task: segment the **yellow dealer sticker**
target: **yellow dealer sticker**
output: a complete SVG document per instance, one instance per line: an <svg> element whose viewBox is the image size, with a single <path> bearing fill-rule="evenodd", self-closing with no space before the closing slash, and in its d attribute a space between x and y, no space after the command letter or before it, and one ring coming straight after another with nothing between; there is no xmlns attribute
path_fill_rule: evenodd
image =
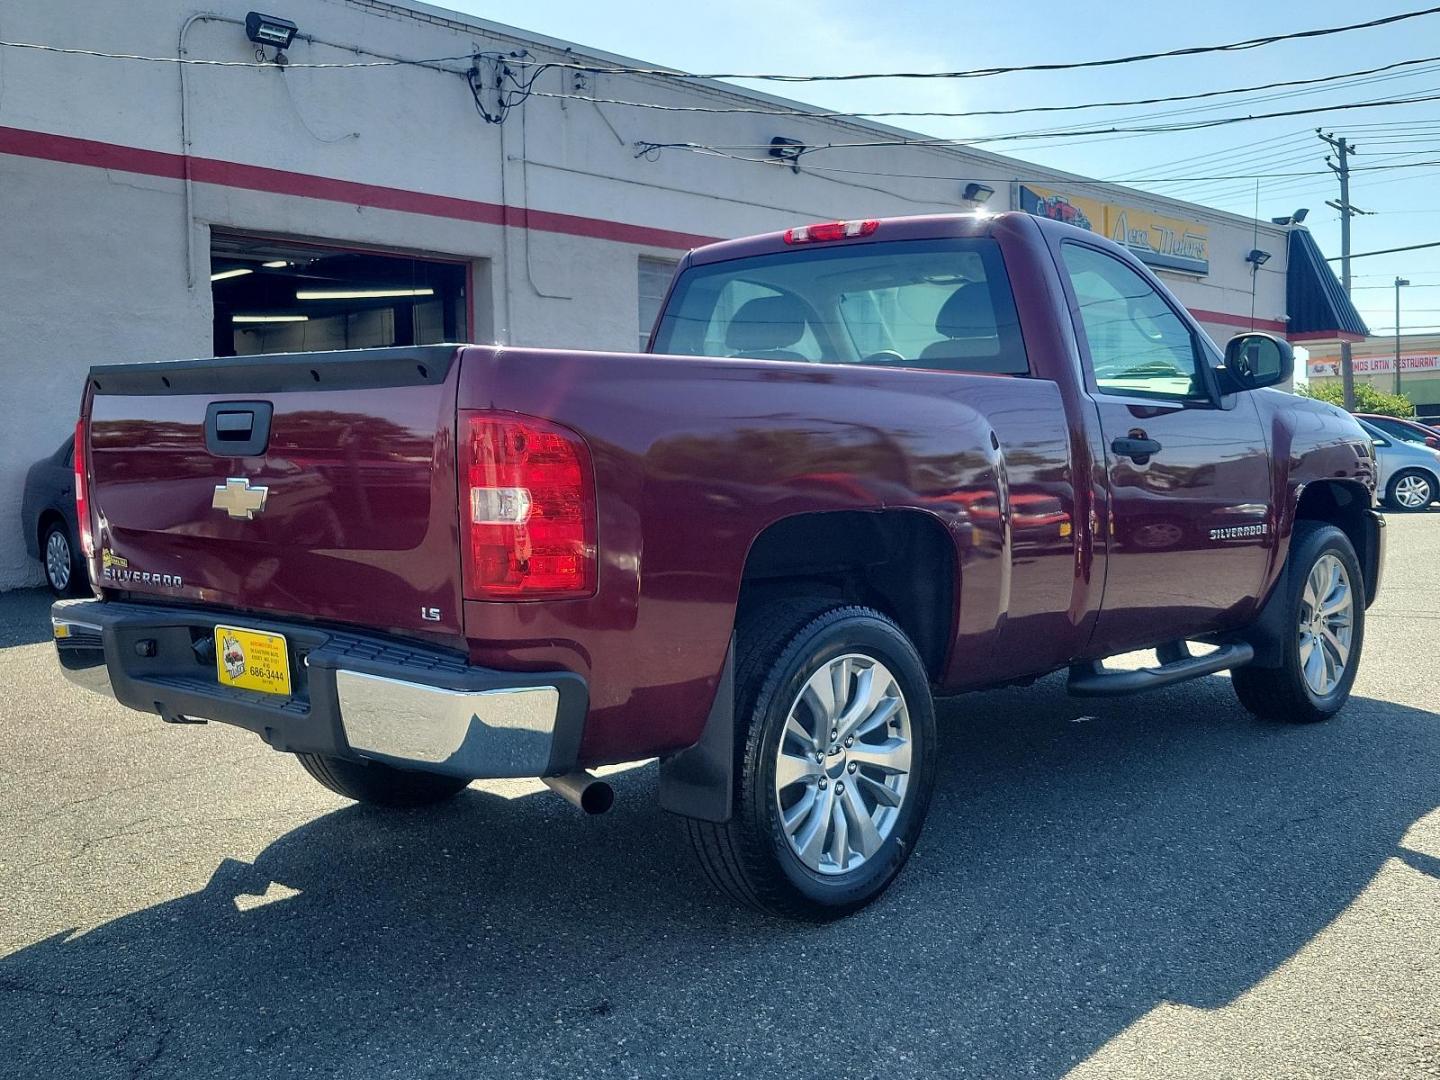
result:
<svg viewBox="0 0 1440 1080"><path fill-rule="evenodd" d="M270 694L290 696L291 684L286 640L282 635L259 632L231 626L217 626L214 631L218 680L223 685Z"/></svg>

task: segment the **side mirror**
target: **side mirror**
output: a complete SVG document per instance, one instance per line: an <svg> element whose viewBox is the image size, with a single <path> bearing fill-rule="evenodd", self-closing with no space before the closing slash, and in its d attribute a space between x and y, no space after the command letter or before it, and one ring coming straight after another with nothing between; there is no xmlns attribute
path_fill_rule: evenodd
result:
<svg viewBox="0 0 1440 1080"><path fill-rule="evenodd" d="M1252 332L1238 335L1230 339L1225 348L1225 361L1220 370L1222 388L1229 392L1253 390L1286 382L1293 376L1294 362L1293 350L1288 342L1268 334Z"/></svg>
<svg viewBox="0 0 1440 1080"><path fill-rule="evenodd" d="M1440 449L1440 437L1428 436L1425 439L1425 445L1432 449Z"/></svg>

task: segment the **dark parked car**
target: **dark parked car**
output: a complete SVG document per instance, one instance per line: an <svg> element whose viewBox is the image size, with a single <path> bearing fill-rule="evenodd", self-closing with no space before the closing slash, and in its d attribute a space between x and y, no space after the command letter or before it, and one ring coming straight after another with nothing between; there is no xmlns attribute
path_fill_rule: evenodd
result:
<svg viewBox="0 0 1440 1080"><path fill-rule="evenodd" d="M1440 434L1435 429L1417 421L1376 414L1355 413L1356 417L1379 429L1399 441L1426 446L1432 449L1440 449Z"/></svg>
<svg viewBox="0 0 1440 1080"><path fill-rule="evenodd" d="M79 545L74 490L73 436L51 454L32 465L27 475L22 504L22 521L29 553L43 563L48 585L58 596L73 596L89 593L87 570Z"/></svg>

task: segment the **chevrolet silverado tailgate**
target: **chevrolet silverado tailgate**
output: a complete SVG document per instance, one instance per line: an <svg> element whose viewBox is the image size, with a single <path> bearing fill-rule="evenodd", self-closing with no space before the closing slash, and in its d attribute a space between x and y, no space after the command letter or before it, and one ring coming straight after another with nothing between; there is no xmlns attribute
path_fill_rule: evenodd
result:
<svg viewBox="0 0 1440 1080"><path fill-rule="evenodd" d="M103 587L135 594L403 630L459 632L461 615L454 430L458 348L447 345L94 367L89 387L89 501L96 528L92 572Z"/></svg>

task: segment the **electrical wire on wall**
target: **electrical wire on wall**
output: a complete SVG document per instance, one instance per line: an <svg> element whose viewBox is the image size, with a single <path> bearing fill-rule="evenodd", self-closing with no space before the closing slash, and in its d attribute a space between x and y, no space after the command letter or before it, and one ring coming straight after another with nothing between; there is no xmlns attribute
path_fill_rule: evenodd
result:
<svg viewBox="0 0 1440 1080"><path fill-rule="evenodd" d="M635 65L578 62L569 53L557 59L533 59L525 49L484 50L474 43L467 54L418 59L378 54L359 47L325 43L371 59L322 63L289 63L290 70L419 66L463 77L478 114L487 125L503 125L510 112L535 96L561 100L589 100L606 122L601 103L672 114L784 115L802 119L852 119L891 116L977 117L1131 107L1268 92L1243 104L1314 93L1423 74L1440 60L1440 56L1409 58L1334 75L1314 76L1181 94L964 112L912 111L836 112L780 105L677 105L594 95L594 86L575 81L602 74L638 77L655 82L736 78L802 83L878 79L972 79L1006 74L1104 68L1171 58L1249 50L1286 42L1361 31L1440 14L1440 5L1346 24L1249 38L1239 41L1093 59L938 72L883 71L824 74L745 73L701 74ZM762 164L781 165L798 172L801 158L809 175L918 203L927 201L842 177L953 180L953 175L877 171L859 168L826 167L810 163L822 149L905 147L961 148L993 143L1030 144L1049 147L1190 131L1316 113L1410 105L1440 100L1440 92L1420 91L1381 99L1236 115L1183 119L1165 123L1130 123L1130 116L1109 124L1089 124L952 139L905 136L794 146L783 159L748 155L743 151L773 152L773 144L643 140L633 143L636 158L655 159L668 149ZM1295 159L1288 149L1268 159L1283 168L1234 176L1201 168L1189 176L1157 175L1106 178L1104 183L1179 184L1166 194L1221 190L1213 185L1259 178L1296 178L1296 183L1271 186L1288 189L1319 173L1282 170ZM275 71L275 62L213 60L185 55L159 57L0 40L0 47L127 61L213 67ZM539 90L538 81L553 68L570 76L559 89ZM1226 108L1225 102L1160 112L1171 117ZM1407 161L1365 170L1435 167L1437 161ZM1425 156L1426 150L1395 154L1403 159ZM320 40L302 34L297 39L320 45ZM203 20L236 21L225 17L199 16ZM1066 177L1065 183L1100 184ZM522 160L529 165L522 133ZM465 68L447 66L462 61L469 62Z"/></svg>
<svg viewBox="0 0 1440 1080"><path fill-rule="evenodd" d="M466 74L477 112L488 124L500 125L504 123L511 110L523 104L531 95L534 84L550 65L538 64L527 76L521 77L511 64L524 60L530 54L524 49L510 52L478 52L472 55L472 65ZM486 98L493 95L494 107L487 105Z"/></svg>

